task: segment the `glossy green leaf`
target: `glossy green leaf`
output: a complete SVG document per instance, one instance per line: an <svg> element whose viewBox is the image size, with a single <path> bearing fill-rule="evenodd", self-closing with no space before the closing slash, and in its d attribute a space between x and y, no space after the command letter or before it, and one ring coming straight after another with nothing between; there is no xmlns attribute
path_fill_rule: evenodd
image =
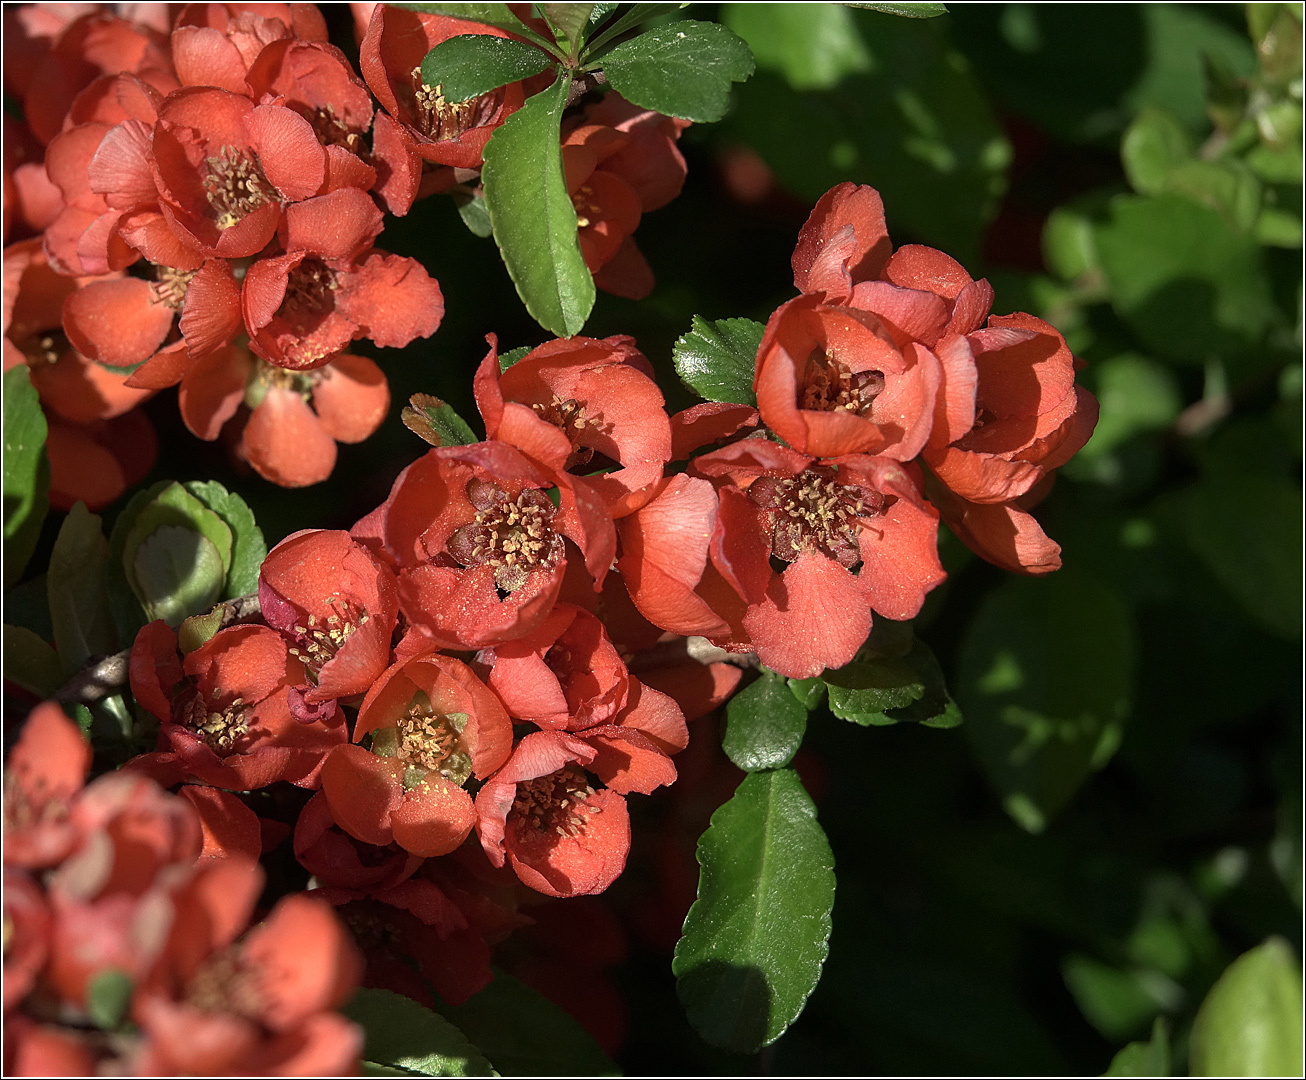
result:
<svg viewBox="0 0 1306 1080"><path fill-rule="evenodd" d="M221 594L226 575L219 553L207 537L192 529L174 525L160 525L134 548L131 566L132 575L147 615L154 619L161 619L175 627L188 616L211 608Z"/></svg>
<svg viewBox="0 0 1306 1080"><path fill-rule="evenodd" d="M35 548L48 507L49 465L45 450L47 423L41 410L37 393L31 383L26 365L18 364L3 374L3 429L4 581L6 589L19 580Z"/></svg>
<svg viewBox="0 0 1306 1080"><path fill-rule="evenodd" d="M461 1006L441 1005L439 1011L470 1039L501 1075L542 1076L618 1075L618 1070L584 1029L568 1013L512 976L497 971L491 983Z"/></svg>
<svg viewBox="0 0 1306 1080"><path fill-rule="evenodd" d="M1291 640L1301 639L1302 545L1302 493L1300 485L1265 475L1238 475L1238 514L1230 514L1228 482L1223 475L1212 475L1177 495L1180 518L1188 545L1199 555L1210 572L1264 628Z"/></svg>
<svg viewBox="0 0 1306 1080"><path fill-rule="evenodd" d="M1238 958L1227 968L1205 998L1194 1021L1189 1046L1190 1076L1300 1076L1303 1072L1303 995L1301 967L1287 942L1281 938L1273 937Z"/></svg>
<svg viewBox="0 0 1306 1080"><path fill-rule="evenodd" d="M1154 1022L1151 1038L1147 1042L1132 1042L1116 1054L1107 1070L1103 1075L1109 1077L1162 1077L1170 1075L1170 1056L1168 1030L1165 1019L1158 1016Z"/></svg>
<svg viewBox="0 0 1306 1080"><path fill-rule="evenodd" d="M63 682L63 671L57 654L51 645L29 628L3 623L3 660L4 678L24 688L40 698L51 698Z"/></svg>
<svg viewBox="0 0 1306 1080"><path fill-rule="evenodd" d="M89 981L86 988L86 1008L91 1021L103 1030L114 1030L120 1025L126 1015L134 989L134 982L127 973L115 968L107 968L96 973Z"/></svg>
<svg viewBox="0 0 1306 1080"><path fill-rule="evenodd" d="M104 584L108 545L101 528L101 519L88 511L80 500L72 508L62 524L52 552L47 578L48 599L55 646L66 674L75 673L90 657L116 652L117 643Z"/></svg>
<svg viewBox="0 0 1306 1080"><path fill-rule="evenodd" d="M1063 978L1072 996L1089 1023L1110 1042L1117 1042L1139 1033L1159 1011L1176 1007L1182 998L1182 989L1162 973L1142 967L1120 968L1081 954L1071 954L1062 964Z"/></svg>
<svg viewBox="0 0 1306 1080"><path fill-rule="evenodd" d="M406 9L447 16L497 27L529 39L543 46L552 47L552 43L527 26L513 13L508 3L471 3L449 2L445 3L401 3L394 5Z"/></svg>
<svg viewBox="0 0 1306 1080"><path fill-rule="evenodd" d="M792 768L748 774L731 799L713 814L710 827L700 838L697 857L701 868L697 900L688 912L673 963L678 995L694 1027L708 1043L749 1054L777 1039L799 1014L819 978L827 953L835 885L832 854L810 798Z"/></svg>
<svg viewBox="0 0 1306 1080"><path fill-rule="evenodd" d="M726 713L726 730L721 743L725 753L736 766L748 772L777 768L787 765L801 744L807 725L807 710L790 690L787 681L765 671L753 683L730 699Z"/></svg>
<svg viewBox="0 0 1306 1080"><path fill-rule="evenodd" d="M734 3L723 6L721 21L749 44L759 68L780 72L795 90L827 89L836 85L845 75L869 71L872 66L871 56L860 35L851 12L843 5L827 3L787 4L756 4Z"/></svg>
<svg viewBox="0 0 1306 1080"><path fill-rule="evenodd" d="M479 441L470 427L449 404L431 395L415 394L410 400L410 404L401 411L401 419L408 428L434 446L466 445Z"/></svg>
<svg viewBox="0 0 1306 1080"><path fill-rule="evenodd" d="M765 330L764 325L749 319L735 318L711 322L695 315L692 320L692 330L677 340L673 348L673 358L676 369L683 382L709 401L756 405L753 383L757 353Z"/></svg>
<svg viewBox="0 0 1306 1080"><path fill-rule="evenodd" d="M257 590L259 571L267 553L266 542L250 508L243 498L215 481L188 481L183 485L187 491L220 517L231 531L233 543L226 583L222 598L227 599L250 594Z"/></svg>
<svg viewBox="0 0 1306 1080"><path fill-rule="evenodd" d="M577 243L577 216L565 184L561 160L560 121L570 88L570 75L564 70L551 88L535 95L496 131L484 150L483 187L495 238L513 282L529 313L550 332L563 338L579 334L593 306L596 290Z"/></svg>
<svg viewBox="0 0 1306 1080"><path fill-rule="evenodd" d="M470 232L479 237L491 237L492 231L488 210L482 194L478 192L472 193L464 189L454 189L452 195L460 217Z"/></svg>
<svg viewBox="0 0 1306 1080"><path fill-rule="evenodd" d="M535 76L555 62L553 57L532 45L514 39L485 34L470 33L450 38L438 44L426 54L421 65L422 79L426 86L436 88L447 102L458 103L483 95L509 83Z"/></svg>
<svg viewBox="0 0 1306 1080"><path fill-rule="evenodd" d="M840 669L828 672L823 676L828 686L831 711L838 717L864 724L887 724L895 721L883 715L887 710L906 706L922 697L925 691L924 682L920 675L904 658L878 658L853 662Z"/></svg>
<svg viewBox="0 0 1306 1080"><path fill-rule="evenodd" d="M546 3L541 5L544 16L551 26L563 33L572 45L572 54L576 55L585 30L588 25L596 5L591 3Z"/></svg>
<svg viewBox="0 0 1306 1080"><path fill-rule="evenodd" d="M370 1075L467 1076L491 1076L496 1074L482 1053L450 1021L409 998L388 990L361 988L340 1011L363 1028L365 1041L362 1054L366 1073Z"/></svg>
<svg viewBox="0 0 1306 1080"><path fill-rule="evenodd" d="M1106 763L1118 748L1131 701L1135 652L1133 622L1121 597L1107 584L1065 568L1044 579L1010 579L988 597L971 623L962 646L958 699L967 719L966 729L982 766L1010 814L1026 829L1038 833L1093 771Z"/></svg>
<svg viewBox="0 0 1306 1080"><path fill-rule="evenodd" d="M791 692L797 701L806 709L810 711L818 706L826 694L826 685L823 680L818 677L803 679L788 679L787 683Z"/></svg>
<svg viewBox="0 0 1306 1080"><path fill-rule="evenodd" d="M931 2L850 2L847 6L908 18L924 19L937 17L949 13L946 4Z"/></svg>
<svg viewBox="0 0 1306 1080"><path fill-rule="evenodd" d="M754 71L753 55L742 39L721 24L684 20L657 27L613 48L603 58L603 70L610 84L629 101L648 109L697 122L715 122L726 114L731 83L745 81Z"/></svg>
<svg viewBox="0 0 1306 1080"><path fill-rule="evenodd" d="M522 346L515 349L499 354L500 371L503 372L528 355L531 350L531 346Z"/></svg>

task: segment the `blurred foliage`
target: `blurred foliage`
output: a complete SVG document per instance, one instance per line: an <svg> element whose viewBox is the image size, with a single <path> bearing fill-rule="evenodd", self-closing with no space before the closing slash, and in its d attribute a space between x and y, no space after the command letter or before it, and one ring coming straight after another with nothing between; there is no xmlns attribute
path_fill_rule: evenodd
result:
<svg viewBox="0 0 1306 1080"><path fill-rule="evenodd" d="M853 179L882 191L893 242L939 245L996 287L995 312L1027 310L1057 324L1084 365L1079 377L1100 399L1103 417L1090 444L1063 472L1037 516L1062 547L1066 569L1044 580L1015 580L940 537L949 576L914 627L933 652L966 720L958 730L845 723L803 685L790 687L812 711L793 767L811 794L839 873L828 961L800 1019L755 1058L710 1048L692 1029L676 996L667 941L642 931L636 914L675 863L676 836L697 837L742 775L715 749L723 794L683 781L635 812L630 867L604 899L633 928L631 955L612 973L625 998L624 1070L668 1074L1150 1074L1210 1055L1210 1032L1248 1024L1216 1016L1229 965L1273 937L1276 971L1297 971L1301 942L1302 5L955 5L946 16L918 20L836 6L729 5L716 14L751 45L759 66L722 123L690 128L681 141L690 174L681 198L646 219L636 236L659 280L653 296L639 304L600 294L585 333L634 335L652 363L673 410L698 400L676 379L672 347L694 320L765 319L793 293L789 255L812 202L833 183ZM391 381L393 415L373 440L342 449L331 483L287 492L231 467L218 444L198 444L183 428L168 391L148 406L164 447L151 481L212 478L246 499L270 545L300 527L347 527L380 502L400 469L426 448L398 419L412 393L437 395L480 431L469 382L492 331L506 351L545 338L521 306L493 243L467 230L452 199L431 198L385 228L386 249L420 258L440 281L448 312L436 336L399 352L374 350ZM6 622L88 653L110 648L113 628L101 597L82 605L54 575L28 579L6 595ZM80 573L105 554L95 518L49 514L31 567L46 566L51 550ZM346 9L327 7L334 41L356 58ZM719 741L720 716L694 722L694 740ZM33 642L6 629L5 656Z"/></svg>

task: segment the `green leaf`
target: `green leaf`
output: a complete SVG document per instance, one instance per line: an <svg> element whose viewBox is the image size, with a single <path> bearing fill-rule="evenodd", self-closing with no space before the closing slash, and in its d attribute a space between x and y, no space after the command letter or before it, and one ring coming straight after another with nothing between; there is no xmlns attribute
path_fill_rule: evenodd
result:
<svg viewBox="0 0 1306 1080"><path fill-rule="evenodd" d="M587 42L586 59L595 54L609 42L637 25L667 11L667 5L663 3L635 3L624 14L602 29L600 33L593 37ZM613 8L618 5L597 4L596 11L605 7Z"/></svg>
<svg viewBox="0 0 1306 1080"><path fill-rule="evenodd" d="M555 62L553 57L532 45L514 39L485 34L470 33L450 38L438 44L427 53L421 64L421 75L424 83L440 92L446 101L456 103L478 97L507 84L537 75Z"/></svg>
<svg viewBox="0 0 1306 1080"><path fill-rule="evenodd" d="M469 3L451 2L447 3L401 3L393 5L406 9L447 16L497 27L529 39L542 47L554 50L553 44L526 25L513 13L508 3Z"/></svg>
<svg viewBox="0 0 1306 1080"><path fill-rule="evenodd" d="M1078 455L1087 461L1105 454L1141 432L1164 430L1170 426L1182 408L1182 399L1177 381L1169 367L1137 354L1127 353L1106 360L1094 365L1096 392L1100 408L1099 421L1089 442Z"/></svg>
<svg viewBox="0 0 1306 1080"><path fill-rule="evenodd" d="M49 465L45 450L47 424L26 366L19 364L5 372L3 379L3 480L5 557L4 562L4 582L7 589L19 580L35 548L48 507Z"/></svg>
<svg viewBox="0 0 1306 1080"><path fill-rule="evenodd" d="M41 698L53 697L63 680L63 672L57 653L45 640L28 628L4 623L3 628L3 661L4 677Z"/></svg>
<svg viewBox="0 0 1306 1080"><path fill-rule="evenodd" d="M242 497L215 481L188 481L183 485L187 491L222 519L232 534L232 547L225 588L220 598L228 599L251 594L257 590L260 568L267 554L267 547L262 531L256 523L253 512Z"/></svg>
<svg viewBox="0 0 1306 1080"><path fill-rule="evenodd" d="M1125 132L1121 145L1121 158L1128 181L1138 193L1146 195L1159 194L1167 190L1170 177L1176 167L1192 158L1194 147L1187 130L1169 112L1150 108L1142 111Z"/></svg>
<svg viewBox="0 0 1306 1080"><path fill-rule="evenodd" d="M846 6L864 9L907 18L924 19L937 17L949 13L944 3L926 2L883 2L848 2Z"/></svg>
<svg viewBox="0 0 1306 1080"><path fill-rule="evenodd" d="M511 976L497 971L491 983L461 1006L440 1005L440 1012L457 1026L481 1051L500 1074L528 1076L551 1075L618 1075L618 1070L584 1029L567 1013L549 1000Z"/></svg>
<svg viewBox="0 0 1306 1080"><path fill-rule="evenodd" d="M592 3L546 3L541 5L544 16L553 28L562 32L572 46L572 55L579 55L579 45L583 42L583 32L586 28L596 5Z"/></svg>
<svg viewBox="0 0 1306 1080"><path fill-rule="evenodd" d="M742 39L720 24L683 20L654 28L614 48L603 57L603 70L609 82L624 98L641 107L697 122L715 122L726 114L731 83L745 81L754 71L753 55Z"/></svg>
<svg viewBox="0 0 1306 1080"><path fill-rule="evenodd" d="M488 237L492 235L492 227L483 195L479 192L471 192L464 188L455 188L451 193L461 219L471 233L479 237Z"/></svg>
<svg viewBox="0 0 1306 1080"><path fill-rule="evenodd" d="M946 251L966 266L978 261L981 236L1003 193L1011 149L971 69L952 41L946 20L883 19L858 12L854 17L872 62L868 72L845 74L836 87L797 94L783 77L763 70L735 91L737 106L725 122L722 137L741 142L761 155L782 187L813 203L833 185L845 181L873 185L882 195L893 235L903 232Z"/></svg>
<svg viewBox="0 0 1306 1080"><path fill-rule="evenodd" d="M790 691L798 702L809 711L815 709L820 703L826 692L826 684L818 677L803 679L797 679L791 678L787 680Z"/></svg>
<svg viewBox="0 0 1306 1080"><path fill-rule="evenodd" d="M226 575L220 555L208 538L193 529L174 525L161 525L136 546L130 566L141 601L151 619L162 619L171 626L178 626L187 616L210 609L220 596Z"/></svg>
<svg viewBox="0 0 1306 1080"><path fill-rule="evenodd" d="M1154 1022L1151 1039L1146 1042L1132 1042L1114 1056L1108 1069L1103 1075L1109 1077L1162 1077L1170 1075L1170 1058L1168 1030L1165 1018L1157 1017Z"/></svg>
<svg viewBox="0 0 1306 1080"><path fill-rule="evenodd" d="M223 588L233 564L234 537L232 527L180 483L166 483L138 513L127 530L122 549L122 567L128 584L149 619L162 618L174 627L185 617L208 610L223 592ZM196 538L187 539L180 534L189 532ZM151 540L148 555L141 555Z"/></svg>
<svg viewBox="0 0 1306 1080"><path fill-rule="evenodd" d="M128 974L116 968L108 968L98 972L89 980L86 990L86 1002L87 1012L92 1022L104 1030L115 1030L125 1018L134 990L134 982Z"/></svg>
<svg viewBox="0 0 1306 1080"><path fill-rule="evenodd" d="M1189 1046L1190 1076L1298 1076L1303 1074L1303 995L1301 969L1287 942L1278 937L1273 937L1238 958L1227 968L1205 998L1194 1021Z"/></svg>
<svg viewBox="0 0 1306 1080"><path fill-rule="evenodd" d="M673 348L673 358L677 372L685 383L707 400L757 405L753 385L756 357L765 329L763 324L744 318L727 319L710 322L696 315L692 318L691 331L679 338Z"/></svg>
<svg viewBox="0 0 1306 1080"><path fill-rule="evenodd" d="M713 814L710 826L700 839L697 856L701 869L697 899L687 915L673 963L679 997L693 1026L708 1043L749 1054L776 1040L798 1016L820 976L827 953L835 886L832 853L811 801L793 769L748 774L731 799Z"/></svg>
<svg viewBox="0 0 1306 1080"><path fill-rule="evenodd" d="M55 646L66 675L75 672L91 657L113 653L117 645L104 584L109 547L101 528L101 519L87 510L83 502L75 504L62 524L52 552L47 578L48 599Z"/></svg>
<svg viewBox="0 0 1306 1080"><path fill-rule="evenodd" d="M1176 194L1151 197L1120 196L1110 204L1110 219L1095 230L1095 245L1111 288L1112 305L1151 350L1181 362L1201 364L1214 355L1235 353L1257 342L1277 317L1260 250L1252 237L1238 234L1220 214Z"/></svg>
<svg viewBox="0 0 1306 1080"><path fill-rule="evenodd" d="M887 710L905 707L925 695L925 686L920 674L905 658L886 658L856 660L840 669L826 672L823 677L829 689L830 707L835 716L865 725L889 724L896 722L885 714Z"/></svg>
<svg viewBox="0 0 1306 1080"><path fill-rule="evenodd" d="M1260 625L1292 641L1301 639L1302 540L1302 493L1299 485L1274 477L1254 474L1237 476L1238 513L1230 513L1228 479L1222 474L1209 475L1177 495L1177 503L1187 542L1213 575Z"/></svg>
<svg viewBox="0 0 1306 1080"><path fill-rule="evenodd" d="M494 235L508 270L529 313L550 332L562 338L580 333L595 301L595 286L577 244L577 216L566 187L561 161L560 120L569 92L571 74L561 71L553 87L533 96L495 132L485 148L482 181Z"/></svg>
<svg viewBox="0 0 1306 1080"><path fill-rule="evenodd" d="M871 57L847 8L837 4L751 4L736 3L723 6L720 20L748 43L760 69L779 71L795 90L827 89L837 85L845 75L872 70Z"/></svg>
<svg viewBox="0 0 1306 1080"><path fill-rule="evenodd" d="M467 445L478 441L474 432L449 404L432 395L414 394L410 400L410 405L402 410L401 419L408 428L434 446Z"/></svg>
<svg viewBox="0 0 1306 1080"><path fill-rule="evenodd" d="M1131 699L1135 649L1132 619L1121 597L1108 585L1064 569L1048 578L1009 580L989 596L973 620L961 648L959 699L967 720L966 729L982 765L1009 812L1024 827L1036 833L1066 803L1091 771L1105 765L1118 746Z"/></svg>
<svg viewBox="0 0 1306 1080"><path fill-rule="evenodd" d="M796 697L785 680L764 670L761 676L729 701L726 714L727 723L722 745L726 754L735 765L748 772L777 768L787 765L801 744L807 725L807 710Z"/></svg>
<svg viewBox="0 0 1306 1080"><path fill-rule="evenodd" d="M530 346L522 346L499 355L499 361L501 373L507 370L522 359L532 351Z"/></svg>
<svg viewBox="0 0 1306 1080"><path fill-rule="evenodd" d="M365 1040L363 1054L365 1073L372 1075L468 1076L491 1076L496 1074L482 1053L449 1020L406 997L388 990L361 988L340 1011L363 1028Z"/></svg>

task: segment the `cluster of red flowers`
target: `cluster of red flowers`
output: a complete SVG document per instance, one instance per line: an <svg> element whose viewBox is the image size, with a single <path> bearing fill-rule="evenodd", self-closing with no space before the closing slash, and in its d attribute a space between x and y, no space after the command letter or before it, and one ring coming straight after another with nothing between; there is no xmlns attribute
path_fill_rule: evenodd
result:
<svg viewBox="0 0 1306 1080"><path fill-rule="evenodd" d="M167 28L166 5L138 5L140 21L98 10L64 13L52 7L6 7L6 90L23 103L26 124L5 116L5 234L28 235L5 250L5 368L27 363L51 425L48 443L55 506L104 506L149 472L156 455L153 429L135 407L160 390L176 385L183 422L201 440L225 439L262 477L287 487L325 480L335 466L337 442L360 442L378 427L390 407L387 381L374 361L345 351L358 338L397 348L435 332L444 311L439 285L417 261L375 248L385 211L404 215L416 199L474 179L490 134L538 87L514 83L467 102L452 103L420 80L420 60L433 46L456 34L505 32L461 20L375 6L361 41L360 78L340 51L327 43L323 15L311 4L189 4ZM684 124L635 108L610 95L567 135L567 165L586 261L604 288L639 298L652 289L652 274L630 237L642 213L677 195L686 170L674 142Z"/></svg>
<svg viewBox="0 0 1306 1080"><path fill-rule="evenodd" d="M212 787L187 787L173 796L137 772L111 772L85 785L92 754L82 734L56 704L46 703L31 713L7 763L4 791L4 1067L8 1075L213 1075L268 1074L333 1075L355 1071L363 1033L333 1010L358 986L362 959L341 922L324 899L297 894L282 898L262 922L246 930L265 881L257 860L257 820L235 795ZM253 821L253 847L221 831L243 814Z"/></svg>

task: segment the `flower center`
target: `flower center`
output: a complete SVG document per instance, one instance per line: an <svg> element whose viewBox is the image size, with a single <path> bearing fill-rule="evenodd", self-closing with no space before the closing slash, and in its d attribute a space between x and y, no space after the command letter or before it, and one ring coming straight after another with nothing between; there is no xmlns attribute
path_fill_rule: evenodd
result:
<svg viewBox="0 0 1306 1080"><path fill-rule="evenodd" d="M468 719L467 713L443 714L434 709L426 693L418 690L412 699L405 714L394 729L380 729L374 735L373 750L386 756L395 756L407 766L403 782L406 791L414 787L431 772L437 772L446 779L458 785L464 784L472 773L472 760L462 738Z"/></svg>
<svg viewBox="0 0 1306 1080"><path fill-rule="evenodd" d="M187 1003L202 1011L212 1013L233 1013L255 1021L260 1020L267 1006L253 973L245 962L238 946L233 946L211 955L201 965L189 983L186 993Z"/></svg>
<svg viewBox="0 0 1306 1080"><path fill-rule="evenodd" d="M810 469L794 477L786 478L760 477L747 490L753 502L769 513L772 523L772 555L785 562L794 562L803 551L819 551L851 570L861 559L858 541L860 519L881 514L885 508L885 499L880 493L858 486L837 483L831 471Z"/></svg>
<svg viewBox="0 0 1306 1080"><path fill-rule="evenodd" d="M217 226L222 230L229 228L258 207L275 199L276 194L255 163L246 153L229 145L222 148L218 155L207 157L208 174L203 181L210 203L217 212Z"/></svg>
<svg viewBox="0 0 1306 1080"><path fill-rule="evenodd" d="M21 342L20 347L27 360L29 366L37 366L56 363L72 347L62 330L52 330L48 333L34 334Z"/></svg>
<svg viewBox="0 0 1306 1080"><path fill-rule="evenodd" d="M444 98L442 83L432 87L425 85L419 68L414 68L411 73L414 85L414 103L419 131L433 141L455 139L469 129L484 123L498 106L500 90L461 102L449 102Z"/></svg>
<svg viewBox="0 0 1306 1080"><path fill-rule="evenodd" d="M334 658L352 634L370 619L367 611L353 601L332 595L327 601L328 615L320 619L315 614L308 615L304 624L296 624L293 628L300 646L289 648L290 654L299 657L308 670L309 677L315 683L323 667Z"/></svg>
<svg viewBox="0 0 1306 1080"><path fill-rule="evenodd" d="M592 188L587 184L583 184L570 197L577 214L577 223L579 228L589 227L599 215L600 209L594 201Z"/></svg>
<svg viewBox="0 0 1306 1080"><path fill-rule="evenodd" d="M249 710L241 697L236 697L224 708L211 707L201 694L197 693L183 709L178 721L199 736L221 758L232 753L236 743L249 729Z"/></svg>
<svg viewBox="0 0 1306 1080"><path fill-rule="evenodd" d="M163 265L156 265L154 269L156 279L152 286L153 302L161 303L174 310L180 310L183 305L190 282L198 271L194 270L183 270Z"/></svg>
<svg viewBox="0 0 1306 1080"><path fill-rule="evenodd" d="M569 470L577 466L588 464L594 456L594 449L580 445L579 441L581 433L587 426L595 427L593 420L587 421L585 407L573 398L564 400L554 394L550 403L535 403L530 406L542 419L560 429L571 443L572 449L565 466Z"/></svg>
<svg viewBox="0 0 1306 1080"><path fill-rule="evenodd" d="M362 135L357 131L353 130L337 117L334 107L330 104L314 109L294 104L290 105L309 121L320 144L324 146L339 146L355 154L359 154L363 151Z"/></svg>
<svg viewBox="0 0 1306 1080"><path fill-rule="evenodd" d="M589 805L588 800L594 796L595 790L587 781L583 773L573 765L561 769L545 776L519 783L509 817L517 820L519 827L573 837L584 831L588 816L598 812L598 808Z"/></svg>
<svg viewBox="0 0 1306 1080"><path fill-rule="evenodd" d="M816 350L809 357L805 373L802 398L802 408L816 411L846 411L862 417L868 416L875 398L884 390L885 382L883 374L878 371L851 372L847 366L836 360L827 352Z"/></svg>
<svg viewBox="0 0 1306 1080"><path fill-rule="evenodd" d="M474 479L467 484L468 498L476 509L475 521L455 530L448 542L448 550L458 563L467 568L487 564L493 566L496 587L507 594L520 589L534 570L552 571L563 558L563 543L550 525L557 509L540 489L526 488L513 500L494 483Z"/></svg>

